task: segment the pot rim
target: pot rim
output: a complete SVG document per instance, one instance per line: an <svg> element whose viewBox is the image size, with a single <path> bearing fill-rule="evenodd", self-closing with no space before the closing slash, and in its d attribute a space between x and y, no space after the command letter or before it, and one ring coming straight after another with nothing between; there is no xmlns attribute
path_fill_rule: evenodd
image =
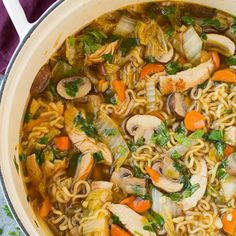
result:
<svg viewBox="0 0 236 236"><path fill-rule="evenodd" d="M30 36L45 18L60 5L66 0L58 0L40 16L38 20L34 23L30 29L19 44L14 52L13 56L12 57L9 62L4 75L3 78L2 86L0 92L0 105L5 85L10 72L19 53L27 41ZM2 176L1 165L0 168L0 185L6 201L9 206L14 218L22 231L25 235L29 235L29 234L26 229L15 210L12 203L9 195L6 188L6 183L5 185L3 174Z"/></svg>

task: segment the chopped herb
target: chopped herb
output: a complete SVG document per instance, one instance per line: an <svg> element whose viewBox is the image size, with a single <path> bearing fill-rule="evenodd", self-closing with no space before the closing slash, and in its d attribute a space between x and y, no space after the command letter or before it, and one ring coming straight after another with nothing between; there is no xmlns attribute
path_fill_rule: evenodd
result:
<svg viewBox="0 0 236 236"><path fill-rule="evenodd" d="M186 129L184 125L184 122L182 122L181 121L180 126L179 125L175 131L179 134L185 134L186 133Z"/></svg>
<svg viewBox="0 0 236 236"><path fill-rule="evenodd" d="M170 62L165 66L165 70L169 75L173 75L182 70L182 66L177 62Z"/></svg>
<svg viewBox="0 0 236 236"><path fill-rule="evenodd" d="M197 86L198 88L205 89L208 83L208 80L207 80L201 84Z"/></svg>
<svg viewBox="0 0 236 236"><path fill-rule="evenodd" d="M181 20L183 23L183 24L190 25L195 25L195 22L193 18L189 16L186 15L182 17Z"/></svg>
<svg viewBox="0 0 236 236"><path fill-rule="evenodd" d="M80 162L82 155L79 151L79 153L75 153L70 157L69 162L68 175L70 176L74 176L75 174L76 169L77 165Z"/></svg>
<svg viewBox="0 0 236 236"><path fill-rule="evenodd" d="M103 161L104 159L103 155L101 151L99 151L94 153L93 152L93 157L95 162L97 163Z"/></svg>
<svg viewBox="0 0 236 236"><path fill-rule="evenodd" d="M149 57L145 57L145 61L149 63L156 63L157 61L155 57L153 56L147 56Z"/></svg>
<svg viewBox="0 0 236 236"><path fill-rule="evenodd" d="M206 140L212 142L213 142L214 145L217 151L217 153L219 157L223 157L224 155L224 150L226 146L226 144L224 142L224 135L223 131L215 130L213 130L209 133L211 134L205 135Z"/></svg>
<svg viewBox="0 0 236 236"><path fill-rule="evenodd" d="M181 158L181 155L175 150L171 153L171 157L173 160L177 160Z"/></svg>
<svg viewBox="0 0 236 236"><path fill-rule="evenodd" d="M174 6L168 6L161 9L161 11L162 15L167 16L168 16L172 15L176 13L176 7Z"/></svg>
<svg viewBox="0 0 236 236"><path fill-rule="evenodd" d="M150 18L153 19L157 19L158 12L159 6L158 4L150 4L145 10L145 11Z"/></svg>
<svg viewBox="0 0 236 236"><path fill-rule="evenodd" d="M38 142L40 144L47 144L48 142L48 137L44 136L40 138Z"/></svg>
<svg viewBox="0 0 236 236"><path fill-rule="evenodd" d="M138 166L134 165L132 165L132 166L134 177L140 178L144 178L145 175Z"/></svg>
<svg viewBox="0 0 236 236"><path fill-rule="evenodd" d="M109 89L108 90L107 89L103 95L104 97L104 102L108 104L118 105L117 104L117 103L114 92Z"/></svg>
<svg viewBox="0 0 236 236"><path fill-rule="evenodd" d="M79 78L72 81L69 81L64 83L65 90L68 95L72 97L75 97L78 91L79 85L81 83L81 79Z"/></svg>
<svg viewBox="0 0 236 236"><path fill-rule="evenodd" d="M109 53L110 54L104 54L103 56L104 60L108 62L108 63L112 63L113 57L113 55Z"/></svg>
<svg viewBox="0 0 236 236"><path fill-rule="evenodd" d="M190 147L191 145L191 140L183 133L176 133L174 136L175 140L179 143L185 145L183 146Z"/></svg>
<svg viewBox="0 0 236 236"><path fill-rule="evenodd" d="M224 178L225 177L227 173L225 169L221 166L220 165L217 171L217 176L220 180Z"/></svg>
<svg viewBox="0 0 236 236"><path fill-rule="evenodd" d="M189 185L185 190L183 193L183 198L187 198L190 197L199 189L200 185L199 184L195 184L193 185L189 184Z"/></svg>
<svg viewBox="0 0 236 236"><path fill-rule="evenodd" d="M230 27L230 31L235 34L236 32L236 19L234 16L233 22Z"/></svg>
<svg viewBox="0 0 236 236"><path fill-rule="evenodd" d="M118 149L118 153L122 156L125 155L126 151L127 151L125 147L121 145L119 145L117 151Z"/></svg>
<svg viewBox="0 0 236 236"><path fill-rule="evenodd" d="M165 33L167 35L168 39L171 39L173 35L174 31L174 29L171 25L170 27L168 27Z"/></svg>
<svg viewBox="0 0 236 236"><path fill-rule="evenodd" d="M144 143L145 139L142 137L140 138L135 142L130 141L128 142L128 146L131 152L135 152L137 149L139 147L143 145L144 145Z"/></svg>
<svg viewBox="0 0 236 236"><path fill-rule="evenodd" d="M118 49L122 52L122 56L124 56L134 47L140 44L139 43L139 42L137 38L126 38L128 39L124 39L121 44L120 47L120 49Z"/></svg>
<svg viewBox="0 0 236 236"><path fill-rule="evenodd" d="M112 223L117 225L121 227L125 227L124 226L120 220L118 216L114 215L111 215L111 217Z"/></svg>
<svg viewBox="0 0 236 236"><path fill-rule="evenodd" d="M11 210L10 210L8 205L4 205L3 209L8 217L12 219L13 219L13 216Z"/></svg>
<svg viewBox="0 0 236 236"><path fill-rule="evenodd" d="M117 134L117 130L114 128L106 128L105 131L104 130L106 136L115 136Z"/></svg>
<svg viewBox="0 0 236 236"><path fill-rule="evenodd" d="M32 114L28 111L26 111L24 117L24 122L27 123L32 119Z"/></svg>
<svg viewBox="0 0 236 236"><path fill-rule="evenodd" d="M210 26L215 28L218 29L221 27L221 23L220 23L219 19L215 19L217 18L213 19L204 19L201 26L203 27Z"/></svg>
<svg viewBox="0 0 236 236"><path fill-rule="evenodd" d="M183 199L182 193L178 192L174 192L167 195L172 201L179 201Z"/></svg>
<svg viewBox="0 0 236 236"><path fill-rule="evenodd" d="M152 143L159 145L160 147L164 147L169 142L170 138L169 132L165 124L162 122L157 128L152 135L151 139Z"/></svg>
<svg viewBox="0 0 236 236"><path fill-rule="evenodd" d="M79 128L83 131L84 131L87 136L88 134L88 136L93 138L98 139L98 135L97 130L94 124L92 117L88 115L87 118L84 118L81 113L81 112L75 117L74 122L75 126L80 126Z"/></svg>
<svg viewBox="0 0 236 236"><path fill-rule="evenodd" d="M16 227L16 231L12 232L10 232L7 234L14 236L21 236L21 232L19 227Z"/></svg>
<svg viewBox="0 0 236 236"><path fill-rule="evenodd" d="M37 163L41 166L44 162L44 157L43 152L42 152L38 150L36 150L35 153Z"/></svg>
<svg viewBox="0 0 236 236"><path fill-rule="evenodd" d="M189 136L189 138L194 139L198 139L203 137L205 133L203 130L199 130L194 132Z"/></svg>
<svg viewBox="0 0 236 236"><path fill-rule="evenodd" d="M19 166L16 159L16 156L14 156L14 159L13 159L16 170L19 175Z"/></svg>
<svg viewBox="0 0 236 236"><path fill-rule="evenodd" d="M207 40L207 34L204 32L202 32L200 36L202 38L200 39Z"/></svg>
<svg viewBox="0 0 236 236"><path fill-rule="evenodd" d="M79 42L80 42L79 45L83 50L84 54L87 55L94 53L97 49L98 50L105 41L107 38L107 36L102 32L98 30L94 29L89 31L80 37Z"/></svg>
<svg viewBox="0 0 236 236"><path fill-rule="evenodd" d="M236 65L236 56L230 56L227 60L227 64L230 66Z"/></svg>
<svg viewBox="0 0 236 236"><path fill-rule="evenodd" d="M20 154L19 156L19 160L22 162L25 162L26 160L26 158L24 154Z"/></svg>
<svg viewBox="0 0 236 236"><path fill-rule="evenodd" d="M149 231L156 232L156 229L159 229L163 227L165 222L163 218L160 214L157 213L152 210L149 210L147 213L147 217L149 221L149 223L145 224L143 227L143 229Z"/></svg>
<svg viewBox="0 0 236 236"><path fill-rule="evenodd" d="M74 47L75 45L76 40L74 36L69 36L69 43L71 47Z"/></svg>

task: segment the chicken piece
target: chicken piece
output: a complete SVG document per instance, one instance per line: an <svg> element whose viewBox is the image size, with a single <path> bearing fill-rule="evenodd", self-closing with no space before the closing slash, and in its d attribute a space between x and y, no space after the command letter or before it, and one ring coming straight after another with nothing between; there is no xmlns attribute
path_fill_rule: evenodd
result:
<svg viewBox="0 0 236 236"><path fill-rule="evenodd" d="M147 231L143 229L144 225L148 224L148 221L146 217L140 215L134 211L129 208L128 206L119 204L112 204L107 208L115 215L116 215L128 231L132 233L134 235L151 236L153 236L157 235L153 232L149 231Z"/></svg>
<svg viewBox="0 0 236 236"><path fill-rule="evenodd" d="M78 114L79 114L79 110L76 109L73 105L69 104L68 103L65 113L64 112L65 124L66 130L73 144L83 153L87 151L91 153L93 153L101 151L103 155L104 159L102 162L107 165L111 165L112 163L112 155L110 151L107 146L103 143L99 142L92 138L87 136L84 131L83 131L78 127L76 127L74 121Z"/></svg>
<svg viewBox="0 0 236 236"><path fill-rule="evenodd" d="M193 68L187 69L189 70L182 71L174 75L169 75L159 76L160 90L163 95L168 94L175 92L182 92L194 87L204 82L208 79L209 79L214 69L214 64L212 60L213 59L211 59L206 62L199 65Z"/></svg>

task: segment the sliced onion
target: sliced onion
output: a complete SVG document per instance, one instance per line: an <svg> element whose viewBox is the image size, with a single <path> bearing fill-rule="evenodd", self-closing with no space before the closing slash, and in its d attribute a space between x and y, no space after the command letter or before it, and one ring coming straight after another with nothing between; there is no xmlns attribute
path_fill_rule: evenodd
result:
<svg viewBox="0 0 236 236"><path fill-rule="evenodd" d="M126 36L133 31L136 23L136 20L133 19L125 15L122 15L120 19L115 28L113 33L116 35L120 35L124 37Z"/></svg>
<svg viewBox="0 0 236 236"><path fill-rule="evenodd" d="M196 64L200 63L200 60L202 48L203 43L201 39L193 27L191 25L183 34L183 47L186 58L192 63L196 65Z"/></svg>

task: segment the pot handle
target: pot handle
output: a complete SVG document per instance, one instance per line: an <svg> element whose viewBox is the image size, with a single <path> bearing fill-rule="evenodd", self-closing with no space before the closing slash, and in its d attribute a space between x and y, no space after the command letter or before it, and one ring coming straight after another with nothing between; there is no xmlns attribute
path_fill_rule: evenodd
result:
<svg viewBox="0 0 236 236"><path fill-rule="evenodd" d="M27 19L24 11L19 1L20 0L3 0L3 3L7 11L20 38L20 42L35 23L29 23Z"/></svg>

